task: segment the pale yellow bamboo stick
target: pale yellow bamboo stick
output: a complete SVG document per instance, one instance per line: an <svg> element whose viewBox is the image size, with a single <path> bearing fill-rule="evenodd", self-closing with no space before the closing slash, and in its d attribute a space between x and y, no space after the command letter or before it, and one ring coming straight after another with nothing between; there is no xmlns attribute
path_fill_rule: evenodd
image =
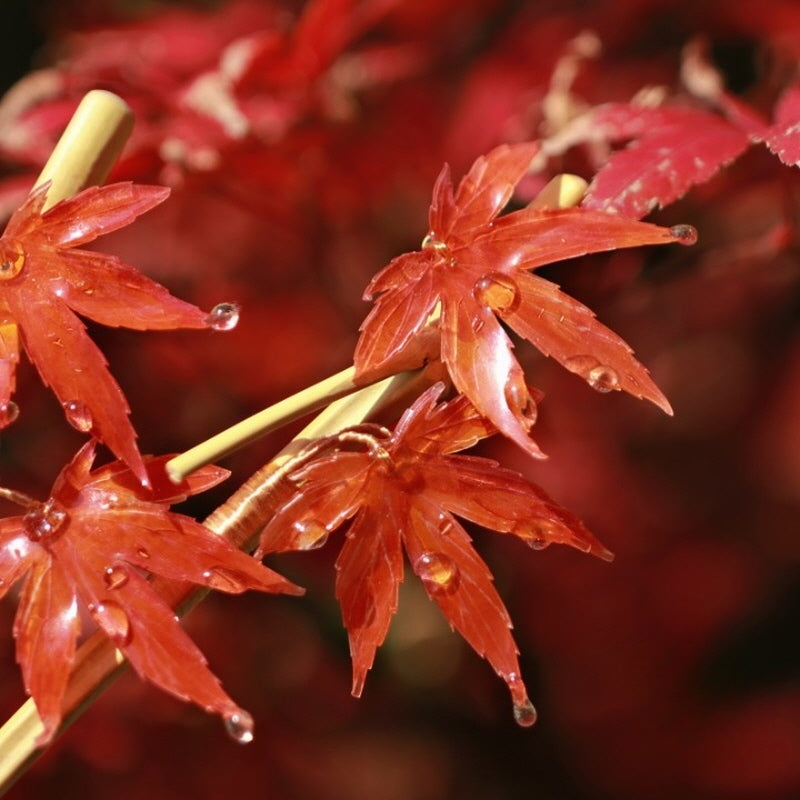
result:
<svg viewBox="0 0 800 800"><path fill-rule="evenodd" d="M50 180L45 209L89 186L102 184L121 152L133 128L133 115L128 105L119 96L104 90L93 90L85 95L56 145L36 182L37 187Z"/></svg>
<svg viewBox="0 0 800 800"><path fill-rule="evenodd" d="M529 205L528 207L544 209L564 209L576 206L582 200L588 186L587 182L579 176L567 173L563 173L553 177L539 193Z"/></svg>
<svg viewBox="0 0 800 800"><path fill-rule="evenodd" d="M279 402L247 418L170 460L165 466L171 480L178 483L199 467L213 462L256 439L328 404L334 400L357 390L357 386L353 382L354 369L350 367Z"/></svg>

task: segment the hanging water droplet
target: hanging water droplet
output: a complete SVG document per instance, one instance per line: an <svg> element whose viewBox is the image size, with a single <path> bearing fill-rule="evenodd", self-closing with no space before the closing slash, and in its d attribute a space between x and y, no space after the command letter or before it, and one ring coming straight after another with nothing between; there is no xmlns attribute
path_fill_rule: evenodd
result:
<svg viewBox="0 0 800 800"><path fill-rule="evenodd" d="M10 280L19 275L23 268L25 263L25 254L24 249L18 241L14 240L3 240L0 244L0 281Z"/></svg>
<svg viewBox="0 0 800 800"><path fill-rule="evenodd" d="M435 595L450 594L456 591L460 582L460 574L459 569L455 562L446 554L437 552L426 552L421 555L414 564L414 570L419 576L428 592Z"/></svg>
<svg viewBox="0 0 800 800"><path fill-rule="evenodd" d="M601 364L589 370L586 379L590 386L598 392L605 393L618 389L620 384L619 377L616 371L612 368Z"/></svg>
<svg viewBox="0 0 800 800"><path fill-rule="evenodd" d="M518 286L507 274L496 272L482 277L473 285L473 296L480 305L490 308L500 314L513 311L519 304L520 299Z"/></svg>
<svg viewBox="0 0 800 800"><path fill-rule="evenodd" d="M83 433L88 433L91 429L93 425L93 420L91 412L86 404L77 400L71 400L61 404L67 420L74 428Z"/></svg>
<svg viewBox="0 0 800 800"><path fill-rule="evenodd" d="M698 239L698 235L697 231L692 225L684 224L681 224L670 227L670 235L681 244L689 246L695 244Z"/></svg>
<svg viewBox="0 0 800 800"><path fill-rule="evenodd" d="M563 530L559 523L543 518L536 518L523 520L515 526L512 532L525 542L531 549L542 550L546 548L554 541L559 541L563 539Z"/></svg>
<svg viewBox="0 0 800 800"><path fill-rule="evenodd" d="M516 723L522 727L531 727L537 720L537 712L534 706L528 699L519 703L515 703L513 707L513 712Z"/></svg>
<svg viewBox="0 0 800 800"><path fill-rule="evenodd" d="M65 526L69 519L67 512L54 499L50 498L46 502L31 509L23 516L23 522L27 535L32 541L41 542L51 539Z"/></svg>
<svg viewBox="0 0 800 800"><path fill-rule="evenodd" d="M10 400L0 404L0 428L6 427L15 421L19 415L19 407L14 401Z"/></svg>
<svg viewBox="0 0 800 800"><path fill-rule="evenodd" d="M202 572L202 578L210 588L229 593L239 593L243 591L247 588L243 582L230 571L222 567L215 567Z"/></svg>
<svg viewBox="0 0 800 800"><path fill-rule="evenodd" d="M105 600L98 604L89 606L89 610L96 621L109 637L115 645L123 646L131 642L132 632L130 621L126 611L118 604L110 600Z"/></svg>
<svg viewBox="0 0 800 800"><path fill-rule="evenodd" d="M110 566L105 569L103 577L105 585L110 589L119 589L128 583L129 577L128 571L124 566L118 565Z"/></svg>
<svg viewBox="0 0 800 800"><path fill-rule="evenodd" d="M234 329L238 323L240 314L240 306L235 303L224 302L216 305L207 316L204 323L210 328L217 331L228 331Z"/></svg>
<svg viewBox="0 0 800 800"><path fill-rule="evenodd" d="M247 712L239 708L238 710L224 717L224 725L229 736L235 741L240 744L248 744L252 742L254 738L254 722L252 716Z"/></svg>
<svg viewBox="0 0 800 800"><path fill-rule="evenodd" d="M293 527L295 548L302 551L317 549L321 547L326 543L329 533L326 527L316 520L299 520L294 522Z"/></svg>

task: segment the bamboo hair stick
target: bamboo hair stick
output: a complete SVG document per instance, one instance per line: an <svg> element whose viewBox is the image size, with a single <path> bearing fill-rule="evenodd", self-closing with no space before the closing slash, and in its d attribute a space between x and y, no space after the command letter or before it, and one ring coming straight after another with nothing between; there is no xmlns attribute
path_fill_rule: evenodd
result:
<svg viewBox="0 0 800 800"><path fill-rule="evenodd" d="M90 186L102 184L119 156L133 129L134 117L129 107L119 96L104 90L93 90L85 95L56 145L36 182L36 188L49 181L50 187L47 192L46 209Z"/></svg>

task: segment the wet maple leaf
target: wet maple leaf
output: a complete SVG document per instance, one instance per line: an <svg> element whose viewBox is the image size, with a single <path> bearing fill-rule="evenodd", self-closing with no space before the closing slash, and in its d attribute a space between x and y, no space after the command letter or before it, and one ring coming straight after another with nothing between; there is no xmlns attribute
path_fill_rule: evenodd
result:
<svg viewBox="0 0 800 800"><path fill-rule="evenodd" d="M490 663L510 688L518 722L530 725L536 717L522 680L508 613L493 584L491 572L473 548L470 538L455 516L494 530L512 534L536 549L560 542L609 560L611 556L577 518L551 500L540 488L490 459L454 454L496 431L463 396L447 403L435 403L444 386L440 383L429 388L403 415L393 432L368 424L332 438L344 446L347 441L365 449L361 452L345 449L320 457L290 475L298 490L263 529L258 554L315 548L325 543L329 533L351 518L344 545L337 559L336 593L349 637L353 668L353 695L360 695L376 651L385 638L398 601L398 589L404 573L403 548L413 569L452 626Z"/></svg>
<svg viewBox="0 0 800 800"><path fill-rule="evenodd" d="M168 188L121 183L89 188L43 212L47 184L35 190L12 216L0 241L0 428L14 420L19 410L11 399L15 385L15 370L19 355L19 340L45 383L53 389L73 426L100 439L144 481L148 478L128 415L126 399L108 370L104 355L89 337L77 314L108 326L120 326L140 330L213 327L208 315L196 307L174 297L166 289L115 257L79 248L106 233L123 227L168 197Z"/></svg>
<svg viewBox="0 0 800 800"><path fill-rule="evenodd" d="M178 624L174 611L155 592L143 572L236 594L248 589L298 594L301 590L192 519L168 510L170 505L219 483L229 473L214 466L201 468L177 486L167 478L164 465L168 457L149 458L144 462L152 489L145 489L127 466L118 461L91 472L96 442L89 441L61 472L46 503L27 500L27 514L0 520L0 598L19 580L25 577L13 630L26 690L35 702L44 726L40 744L52 738L62 720L61 706L80 631L79 600L141 676L174 695L193 702L234 722L249 719L222 689L196 645Z"/></svg>
<svg viewBox="0 0 800 800"><path fill-rule="evenodd" d="M622 390L651 401L669 413L669 404L622 338L597 321L592 311L529 270L553 262L603 250L687 240L694 235L689 225L667 229L610 214L579 208L552 210L529 207L498 217L538 151L536 142L501 146L475 162L454 193L447 165L435 184L429 216L430 229L419 251L399 255L371 280L364 299L376 298L373 308L363 323L354 357L357 379L366 382L390 372L412 367L437 354L429 345L431 331L440 338L440 354L456 387L504 434L534 456L542 454L527 434L535 416L535 406L500 320L600 391ZM428 322L438 306L442 316L434 328Z"/></svg>

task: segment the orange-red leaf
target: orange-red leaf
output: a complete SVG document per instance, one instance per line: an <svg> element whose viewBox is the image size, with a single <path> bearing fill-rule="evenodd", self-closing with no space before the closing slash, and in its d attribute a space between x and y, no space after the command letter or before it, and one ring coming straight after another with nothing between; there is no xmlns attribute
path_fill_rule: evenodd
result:
<svg viewBox="0 0 800 800"><path fill-rule="evenodd" d="M0 587L4 590L25 577L14 629L26 691L33 697L44 723L42 743L50 739L61 723L63 695L74 657L79 628L78 603L83 603L97 624L130 661L141 676L173 694L228 718L244 714L221 688L202 655L178 623L172 610L156 593L144 573L190 582L233 594L251 589L268 592L300 593L295 586L193 520L169 511L169 504L219 482L228 474L215 467L204 467L176 488L164 473L165 458L147 458L144 463L152 489L146 489L128 467L119 461L91 472L95 443L91 440L60 473L47 503L34 503L25 515L0 521Z"/></svg>
<svg viewBox="0 0 800 800"><path fill-rule="evenodd" d="M122 183L90 188L42 213L47 184L35 190L12 216L0 243L0 428L13 420L11 402L18 351L18 335L32 363L60 400L68 419L75 427L100 439L145 482L147 475L128 416L128 406L101 353L88 336L76 313L107 325L138 329L207 328L207 316L199 309L170 295L168 291L112 256L75 248L131 223L138 216L163 201L169 193L166 188Z"/></svg>
<svg viewBox="0 0 800 800"><path fill-rule="evenodd" d="M450 622L507 683L520 719L529 724L533 719L505 607L495 589L489 572L454 515L491 529L512 534L537 550L554 543L564 543L607 559L612 555L594 538L582 523L522 476L488 459L451 454L495 431L463 396L448 403L436 404L442 383L428 389L403 415L391 436L384 429L360 425L357 438L341 434L338 441L348 448L361 441L366 451L342 450L320 457L290 475L298 489L269 521L262 532L259 554L322 546L330 532L352 518L337 563L336 593L350 641L354 694L359 695L378 648L384 640L397 605L399 583L403 577L403 551L428 592Z"/></svg>
<svg viewBox="0 0 800 800"><path fill-rule="evenodd" d="M543 455L528 433L536 413L535 402L500 320L601 391L623 390L650 400L669 413L668 403L624 341L594 319L592 312L542 278L531 276L528 271L552 262L616 248L692 240L694 230L682 225L672 230L581 207L557 211L529 207L498 217L539 149L535 142L501 146L477 160L454 192L447 168L443 169L435 185L429 217L430 228L419 251L397 257L370 282L364 297L376 301L363 324L354 357L357 379L364 382L433 357L430 336L439 334L440 355L455 385L497 428L533 456ZM432 323L429 316L439 305L441 317Z"/></svg>

